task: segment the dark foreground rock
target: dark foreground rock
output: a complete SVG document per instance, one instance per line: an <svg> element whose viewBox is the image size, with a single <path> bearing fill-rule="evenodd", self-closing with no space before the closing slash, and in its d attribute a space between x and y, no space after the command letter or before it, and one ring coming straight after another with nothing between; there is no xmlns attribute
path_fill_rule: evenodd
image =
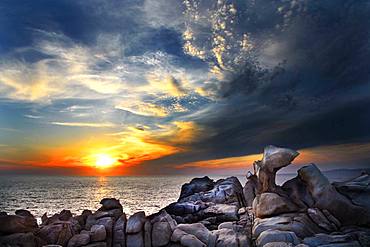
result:
<svg viewBox="0 0 370 247"><path fill-rule="evenodd" d="M264 247L312 247L316 246L329 247L370 246L370 176L365 173L349 181L331 184L314 164L310 164L300 169L297 176L280 186L275 184L276 173L283 167L288 166L298 155L297 151L269 146L264 151L263 160L254 162L254 173L249 172L247 176L247 184L243 187L235 176L215 181L207 177L193 179L182 187L179 199L158 212L148 216L143 212L138 212L128 217L123 211L120 201L114 198L105 198L101 200L101 207L96 211L84 210L82 214L75 216L67 209L48 217L46 213L41 217L43 223L38 226L33 215L28 210L17 210L13 216L0 212L0 247L18 246L23 247L55 246L80 247L143 247L180 246L195 247L199 246L222 247L247 247L251 246Z"/></svg>

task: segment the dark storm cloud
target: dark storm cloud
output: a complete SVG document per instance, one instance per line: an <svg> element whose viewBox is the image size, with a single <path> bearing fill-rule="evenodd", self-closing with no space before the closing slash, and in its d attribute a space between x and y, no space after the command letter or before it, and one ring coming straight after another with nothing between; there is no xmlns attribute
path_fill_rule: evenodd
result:
<svg viewBox="0 0 370 247"><path fill-rule="evenodd" d="M218 120L204 123L217 130L217 135L206 142L215 143L209 148L224 151L233 155L237 153L242 154L239 150L255 152L261 149L266 143L270 143L298 148L310 146L356 141L370 141L370 135L367 128L370 124L369 104L370 100L369 87L370 60L369 43L369 27L370 7L368 1L306 1L305 10L294 16L294 11L286 22L284 27L271 30L270 35L271 42L278 42L282 49L275 53L283 63L274 69L267 71L257 66L247 65L243 74L239 75L227 85L227 89L222 93L228 103ZM262 47L260 54L264 53ZM256 111L255 107L261 108Z"/></svg>
<svg viewBox="0 0 370 247"><path fill-rule="evenodd" d="M193 144L193 148L190 154L183 153L168 157L159 162L168 164L235 156L261 152L266 143L292 147L297 149L325 145L334 145L339 143L370 142L370 123L370 49L369 39L370 23L370 5L368 1L294 1L302 6L289 5L277 12L279 3L272 1L259 1L253 8L243 13L245 21L240 29L249 32L257 45L254 50L255 58L249 61L216 90L220 102L189 118L202 126L210 133L209 137Z"/></svg>

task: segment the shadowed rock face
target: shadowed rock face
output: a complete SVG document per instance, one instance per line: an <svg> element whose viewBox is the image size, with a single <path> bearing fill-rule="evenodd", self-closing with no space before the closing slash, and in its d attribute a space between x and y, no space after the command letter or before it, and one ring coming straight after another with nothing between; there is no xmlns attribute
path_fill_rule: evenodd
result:
<svg viewBox="0 0 370 247"><path fill-rule="evenodd" d="M190 183L187 183L183 185L181 189L180 200L183 198L187 197L196 193L203 192L210 190L214 187L214 181L212 180L207 176L206 176L202 178L195 178L190 181Z"/></svg>
<svg viewBox="0 0 370 247"><path fill-rule="evenodd" d="M345 182L341 182L333 183L333 184L339 192L351 199L351 200L354 204L368 208L370 208L370 175L365 172L364 173L357 177L351 180Z"/></svg>
<svg viewBox="0 0 370 247"><path fill-rule="evenodd" d="M22 233L31 232L37 229L38 226L36 221L34 217L32 216L11 215L3 215L1 216L0 217L0 233L10 234L13 233Z"/></svg>
<svg viewBox="0 0 370 247"><path fill-rule="evenodd" d="M307 185L307 189L314 199L314 203L315 207L322 209L326 209L329 211L345 225L361 225L370 226L370 208L363 207L353 204L353 202L345 196L341 194L336 190L334 186L330 184L329 180L323 175L316 165L311 164L302 168L298 172L299 176L303 182Z"/></svg>

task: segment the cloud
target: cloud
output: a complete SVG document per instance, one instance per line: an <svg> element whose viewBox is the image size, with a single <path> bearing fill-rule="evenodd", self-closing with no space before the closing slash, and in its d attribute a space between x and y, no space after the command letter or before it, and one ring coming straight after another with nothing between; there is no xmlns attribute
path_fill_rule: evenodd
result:
<svg viewBox="0 0 370 247"><path fill-rule="evenodd" d="M25 116L24 114L24 117L33 119L37 119L44 118L42 116L30 115L26 114Z"/></svg>
<svg viewBox="0 0 370 247"><path fill-rule="evenodd" d="M101 128L110 128L115 127L117 126L111 123L94 123L86 122L88 123L80 122L51 122L50 124L62 126L75 127L84 127Z"/></svg>
<svg viewBox="0 0 370 247"><path fill-rule="evenodd" d="M228 164L236 168L248 154L256 154L267 144L281 145L303 150L349 143L368 143L370 138L367 130L370 122L369 103L370 77L369 46L370 6L364 1L290 1L186 0L170 4L166 1L109 1L95 0L91 2L78 1L71 3L62 1L55 7L36 5L35 14L22 15L29 12L28 4L3 4L5 12L16 13L17 18L5 15L3 25L9 45L0 46L0 87L1 107L10 118L0 119L1 131L13 126L28 133L32 129L38 134L62 129L72 136L83 132L88 136L114 134L111 141L103 144L115 149L117 157L122 152L121 162L128 164L142 164L143 171L149 171L154 167L165 167L169 170L187 163L183 170L208 166L204 161L210 160L208 170ZM62 13L59 19L54 15L40 19L46 13ZM12 112L5 101L15 105ZM88 154L70 155L77 159ZM80 128L60 128L60 126L77 126ZM23 41L13 40L19 34ZM41 130L40 125L52 129ZM11 23L15 30L7 28Z"/></svg>

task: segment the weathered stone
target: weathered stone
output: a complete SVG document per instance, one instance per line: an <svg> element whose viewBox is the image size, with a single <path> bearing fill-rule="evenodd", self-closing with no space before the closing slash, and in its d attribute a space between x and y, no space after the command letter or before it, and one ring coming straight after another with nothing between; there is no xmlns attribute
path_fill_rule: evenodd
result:
<svg viewBox="0 0 370 247"><path fill-rule="evenodd" d="M112 246L113 228L113 222L114 222L112 217L103 217L105 218L101 218L96 221L96 224L104 226L106 231L106 242L108 247L110 247Z"/></svg>
<svg viewBox="0 0 370 247"><path fill-rule="evenodd" d="M253 208L255 212L257 217L261 218L278 215L279 214L293 212L298 211L298 209L296 205L292 203L289 199L281 196L275 193L262 193L262 194L256 197L253 203Z"/></svg>
<svg viewBox="0 0 370 247"><path fill-rule="evenodd" d="M36 220L32 217L26 217L18 215L2 215L4 216L0 216L0 223L1 221L0 228L0 233L7 234L18 233L22 233L34 231L38 226Z"/></svg>
<svg viewBox="0 0 370 247"><path fill-rule="evenodd" d="M106 230L104 225L93 225L90 230L91 241L96 242L103 241L105 240L107 235Z"/></svg>
<svg viewBox="0 0 370 247"><path fill-rule="evenodd" d="M298 170L299 178L306 183L308 190L312 196L315 202L315 207L322 209L326 209L340 221L344 225L364 225L370 226L370 212L366 208L355 205L346 197L336 191L335 187L331 185L329 181L320 171L313 163Z"/></svg>
<svg viewBox="0 0 370 247"><path fill-rule="evenodd" d="M128 234L127 237L127 247L144 247L144 241L142 232L137 233L133 234Z"/></svg>
<svg viewBox="0 0 370 247"><path fill-rule="evenodd" d="M82 214L80 215L75 216L74 219L78 221L81 226L84 227L86 224L87 217L90 215L92 215L92 214L91 210L83 210Z"/></svg>
<svg viewBox="0 0 370 247"><path fill-rule="evenodd" d="M336 243L332 244L322 245L319 247L364 247L362 246L356 241L351 241L353 242L341 243Z"/></svg>
<svg viewBox="0 0 370 247"><path fill-rule="evenodd" d="M97 242L95 243L91 243L87 245L83 246L84 247L107 247L107 244L104 242Z"/></svg>
<svg viewBox="0 0 370 247"><path fill-rule="evenodd" d="M253 203L253 201L257 194L258 183L258 179L256 175L252 175L247 178L247 181L243 189L243 194L246 202L246 206L251 207Z"/></svg>
<svg viewBox="0 0 370 247"><path fill-rule="evenodd" d="M238 211L238 215L241 215L246 213L247 211L245 207L241 207L243 208L239 208Z"/></svg>
<svg viewBox="0 0 370 247"><path fill-rule="evenodd" d="M126 239L125 240L126 224L127 220L126 218L126 214L122 214L115 223L113 229L113 246L118 247L120 246L123 247Z"/></svg>
<svg viewBox="0 0 370 247"><path fill-rule="evenodd" d="M276 175L277 171L286 166L290 164L299 154L299 153L293 150L285 148L281 148L270 145L270 146L265 147L262 161L257 161L254 163L254 167L257 172L258 182L258 193L271 192L276 192L277 188L275 182Z"/></svg>
<svg viewBox="0 0 370 247"><path fill-rule="evenodd" d="M259 247L263 247L265 244L273 242L283 242L290 243L296 245L300 243L300 242L298 238L294 232L275 230L268 230L263 232L259 235L259 236L256 241L257 246Z"/></svg>
<svg viewBox="0 0 370 247"><path fill-rule="evenodd" d="M233 229L234 227L234 223L232 222L224 222L220 224L219 224L218 228L219 230L222 229Z"/></svg>
<svg viewBox="0 0 370 247"><path fill-rule="evenodd" d="M46 242L35 236L30 232L26 233L17 233L9 235L4 236L0 236L0 246L5 247L21 246L22 247L35 247L42 246L46 244Z"/></svg>
<svg viewBox="0 0 370 247"><path fill-rule="evenodd" d="M176 227L179 229L191 235L193 235L198 239L205 244L207 244L209 241L212 234L203 224L199 223L195 223L193 224L180 224Z"/></svg>
<svg viewBox="0 0 370 247"><path fill-rule="evenodd" d="M214 185L214 181L207 176L206 176L202 178L195 178L190 181L190 183L185 183L187 184L182 185L180 196L180 199L186 197L187 197L196 193L207 191L212 189Z"/></svg>
<svg viewBox="0 0 370 247"><path fill-rule="evenodd" d="M334 244L338 245L344 243L352 242L355 240L349 235L330 235L321 233L319 234L314 235L316 236L305 238L303 241L303 243L313 247L326 245L330 244Z"/></svg>
<svg viewBox="0 0 370 247"><path fill-rule="evenodd" d="M174 202L176 203L172 203L165 208L166 211L171 214L174 215L182 216L188 214L192 214L197 212L203 208L199 205L193 203L195 202L186 202L180 203Z"/></svg>
<svg viewBox="0 0 370 247"><path fill-rule="evenodd" d="M55 222L51 224L42 226L38 232L38 236L43 239L49 244L58 244L64 246L66 246L68 242L73 235L77 233L77 230L73 228L73 223L68 221L62 221L58 222Z"/></svg>
<svg viewBox="0 0 370 247"><path fill-rule="evenodd" d="M64 221L68 221L71 217L72 219L72 214L70 210L67 210L63 209L59 214L59 220Z"/></svg>
<svg viewBox="0 0 370 247"><path fill-rule="evenodd" d="M171 237L171 241L174 242L180 242L180 241L183 236L189 234L185 232L180 229L176 228L173 232Z"/></svg>
<svg viewBox="0 0 370 247"><path fill-rule="evenodd" d="M266 244L262 247L293 247L295 246L291 243L281 242L271 242ZM297 244L296 246L298 246Z"/></svg>
<svg viewBox="0 0 370 247"><path fill-rule="evenodd" d="M225 228L221 228L221 229L214 232L215 233L217 237L217 242L216 240L215 246L220 247L237 247L239 246L238 242L239 243L237 236L233 229Z"/></svg>
<svg viewBox="0 0 370 247"><path fill-rule="evenodd" d="M90 235L88 234L76 234L70 239L68 243L68 247L79 247L85 245L87 245L90 241Z"/></svg>
<svg viewBox="0 0 370 247"><path fill-rule="evenodd" d="M34 218L34 217L31 213L30 211L24 209L20 209L15 211L15 215L26 217L29 217Z"/></svg>
<svg viewBox="0 0 370 247"><path fill-rule="evenodd" d="M98 210L107 211L113 209L122 209L122 204L121 206L120 201L114 198L105 198L101 200L100 204L102 204L102 207Z"/></svg>
<svg viewBox="0 0 370 247"><path fill-rule="evenodd" d="M144 246L147 247L151 247L152 245L152 225L150 221L146 221L144 225Z"/></svg>
<svg viewBox="0 0 370 247"><path fill-rule="evenodd" d="M206 217L210 217L215 216L218 218L220 218L220 221L235 221L239 219L238 214L238 207L234 205L222 204L214 204L205 209L203 212Z"/></svg>
<svg viewBox="0 0 370 247"><path fill-rule="evenodd" d="M41 219L42 224L46 224L46 223L48 219L46 211L42 216Z"/></svg>
<svg viewBox="0 0 370 247"><path fill-rule="evenodd" d="M315 208L309 208L307 211L307 212L309 216L312 220L314 222L320 227L326 231L330 231L329 232L338 230L337 226L329 221L326 217L319 209Z"/></svg>
<svg viewBox="0 0 370 247"><path fill-rule="evenodd" d="M171 228L168 222L157 222L153 224L152 233L152 245L155 247L164 246L168 244L170 240L172 233Z"/></svg>
<svg viewBox="0 0 370 247"><path fill-rule="evenodd" d="M339 192L345 195L350 198L352 202L356 204L364 207L370 210L370 176L368 173L364 172L364 173L357 177L353 179L343 182L337 182L333 183L333 184Z"/></svg>
<svg viewBox="0 0 370 247"><path fill-rule="evenodd" d="M176 222L165 210L161 210L159 213L152 215L151 223L153 224L157 222L167 222L170 226L172 232L176 227L177 223Z"/></svg>
<svg viewBox="0 0 370 247"><path fill-rule="evenodd" d="M292 202L296 204L299 208L303 209L309 207L313 207L314 203L314 201L307 188L306 184L297 176L298 177L296 177L285 182L282 186L282 188L286 195L288 195Z"/></svg>
<svg viewBox="0 0 370 247"><path fill-rule="evenodd" d="M298 237L303 238L309 236L311 236L316 233L320 232L320 230L316 224L314 224L306 214L296 214L292 215L285 215L268 218L261 219L257 218L254 223L252 230L253 235L256 239L263 231L269 230L273 230L290 231L295 232Z"/></svg>
<svg viewBox="0 0 370 247"><path fill-rule="evenodd" d="M137 233L141 231L142 230L146 220L145 213L142 211L135 213L131 216L129 218L127 222L126 233L131 234Z"/></svg>
<svg viewBox="0 0 370 247"><path fill-rule="evenodd" d="M205 244L193 235L188 234L181 237L181 245L187 247L206 247L206 244Z"/></svg>
<svg viewBox="0 0 370 247"><path fill-rule="evenodd" d="M185 202L194 202L198 201L207 202L212 202L217 204L221 203L222 204L229 204L236 205L238 208L245 205L243 193L243 189L239 181L236 177L229 177L229 178L217 180L213 188L209 190L195 193L186 197L181 197L178 202L182 203ZM167 212L171 213L170 211Z"/></svg>

